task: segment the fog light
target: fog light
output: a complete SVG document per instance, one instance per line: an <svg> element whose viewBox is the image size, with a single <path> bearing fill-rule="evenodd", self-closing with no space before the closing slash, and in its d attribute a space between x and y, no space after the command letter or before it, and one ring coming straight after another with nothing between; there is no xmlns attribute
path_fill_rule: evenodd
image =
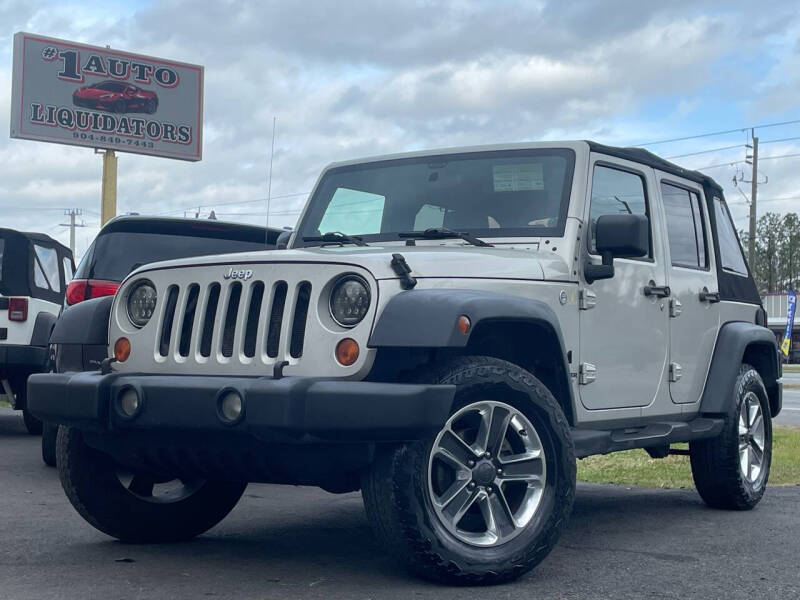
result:
<svg viewBox="0 0 800 600"><path fill-rule="evenodd" d="M358 343L354 340L350 338L344 338L336 345L336 358L339 363L344 366L351 366L357 361L360 351Z"/></svg>
<svg viewBox="0 0 800 600"><path fill-rule="evenodd" d="M141 401L139 396L135 389L128 387L120 395L118 399L118 407L120 412L124 417L133 418L137 415L141 407Z"/></svg>
<svg viewBox="0 0 800 600"><path fill-rule="evenodd" d="M228 391L222 395L219 401L219 415L222 420L229 424L234 424L241 420L243 416L243 399L236 391Z"/></svg>

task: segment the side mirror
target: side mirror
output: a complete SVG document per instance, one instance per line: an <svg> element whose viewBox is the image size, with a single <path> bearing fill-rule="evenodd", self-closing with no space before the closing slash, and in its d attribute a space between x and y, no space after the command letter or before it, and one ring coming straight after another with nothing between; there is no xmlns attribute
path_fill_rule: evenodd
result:
<svg viewBox="0 0 800 600"><path fill-rule="evenodd" d="M276 241L276 249L287 249L291 236L293 232L292 230L286 230L281 232L278 237Z"/></svg>
<svg viewBox="0 0 800 600"><path fill-rule="evenodd" d="M647 217L643 215L621 214L623 215L602 215L597 219L594 236L597 251L602 257L602 264L598 265L587 262L584 267L584 275L588 283L601 279L613 278L614 274L613 258L631 258L645 256L649 253L649 226Z"/></svg>

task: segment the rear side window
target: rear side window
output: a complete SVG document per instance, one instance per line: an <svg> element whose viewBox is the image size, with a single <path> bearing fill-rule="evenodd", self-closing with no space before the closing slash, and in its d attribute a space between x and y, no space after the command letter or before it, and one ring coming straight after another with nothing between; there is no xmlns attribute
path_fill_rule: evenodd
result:
<svg viewBox="0 0 800 600"><path fill-rule="evenodd" d="M64 281L69 282L73 278L72 263L71 259L68 257L63 257Z"/></svg>
<svg viewBox="0 0 800 600"><path fill-rule="evenodd" d="M594 232L598 217L605 215L631 214L648 216L644 179L635 173L598 165L594 169L592 184L590 215L591 236L589 242L590 252L596 253Z"/></svg>
<svg viewBox="0 0 800 600"><path fill-rule="evenodd" d="M661 187L661 193L666 215L669 245L672 265L693 268L704 268L708 267L706 253L706 238L699 198L695 192L662 182Z"/></svg>
<svg viewBox="0 0 800 600"><path fill-rule="evenodd" d="M60 292L61 288L59 272L60 270L59 262L57 253L55 249L34 244L34 248L37 260L35 261L34 274L35 285L40 288L45 289L49 289L55 292Z"/></svg>
<svg viewBox="0 0 800 600"><path fill-rule="evenodd" d="M720 253L720 259L723 270L747 277L747 268L741 246L731 218L726 205L722 202L720 198L714 197L714 203L715 216Z"/></svg>

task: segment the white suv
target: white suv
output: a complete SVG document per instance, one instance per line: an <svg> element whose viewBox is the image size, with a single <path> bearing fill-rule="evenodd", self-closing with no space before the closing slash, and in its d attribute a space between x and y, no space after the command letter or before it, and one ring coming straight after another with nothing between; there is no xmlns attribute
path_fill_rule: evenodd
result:
<svg viewBox="0 0 800 600"><path fill-rule="evenodd" d="M575 457L643 447L654 457L687 452L671 445L688 441L697 489L710 506L732 509L752 509L765 491L771 458L771 418L781 410L781 375L776 346L719 187L712 179L665 161L645 151L577 141L427 151L334 164L323 171L285 251L206 257L147 265L128 276L112 304L90 319L108 339L108 357L99 373L38 375L30 381L31 408L41 417L61 423L58 464L66 493L78 511L96 528L125 541L148 542L191 538L213 526L233 508L249 481L319 486L334 493L360 490L377 536L412 571L435 580L485 584L512 579L534 567L551 551L567 521L575 493Z"/></svg>
<svg viewBox="0 0 800 600"><path fill-rule="evenodd" d="M27 429L32 434L41 434L43 424L28 412L26 402L26 384L29 374L49 370L49 337L64 301L65 290L74 270L73 256L70 250L47 235L0 228L0 398L5 397L15 409L22 410Z"/></svg>

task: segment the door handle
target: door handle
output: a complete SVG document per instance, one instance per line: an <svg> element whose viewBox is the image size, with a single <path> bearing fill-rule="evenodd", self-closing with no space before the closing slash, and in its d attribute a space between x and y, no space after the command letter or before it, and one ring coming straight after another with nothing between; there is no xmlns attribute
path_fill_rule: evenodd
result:
<svg viewBox="0 0 800 600"><path fill-rule="evenodd" d="M703 288L699 293L699 300L702 302L715 303L720 302L720 297L719 292L709 292L707 287L703 287Z"/></svg>
<svg viewBox="0 0 800 600"><path fill-rule="evenodd" d="M650 280L648 284L644 287L643 292L645 296L661 297L661 298L670 296L671 292L669 286L656 286L654 281Z"/></svg>

